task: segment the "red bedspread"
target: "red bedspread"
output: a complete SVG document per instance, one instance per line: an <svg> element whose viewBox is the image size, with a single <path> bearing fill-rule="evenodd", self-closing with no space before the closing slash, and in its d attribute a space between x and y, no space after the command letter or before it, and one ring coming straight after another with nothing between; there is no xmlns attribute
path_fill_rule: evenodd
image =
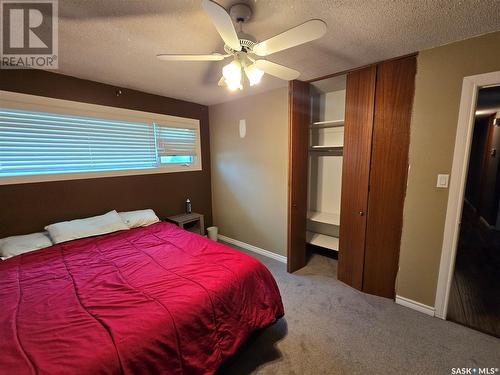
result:
<svg viewBox="0 0 500 375"><path fill-rule="evenodd" d="M270 272L258 260L223 245L180 229L169 223L158 223L151 226L92 238L77 240L9 259L0 263L0 372L7 374L209 374L214 373L224 360L235 352L252 331L270 324L283 315L283 308L278 288Z"/></svg>

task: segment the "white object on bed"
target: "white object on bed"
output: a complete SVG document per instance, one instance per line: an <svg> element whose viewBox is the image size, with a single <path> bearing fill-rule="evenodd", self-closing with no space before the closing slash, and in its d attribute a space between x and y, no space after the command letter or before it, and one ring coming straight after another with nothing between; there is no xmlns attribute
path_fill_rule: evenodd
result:
<svg viewBox="0 0 500 375"><path fill-rule="evenodd" d="M48 232L38 232L40 233L35 233L24 235L13 236L0 239L0 257L3 259L18 255L43 248L52 246L53 244L47 233Z"/></svg>
<svg viewBox="0 0 500 375"><path fill-rule="evenodd" d="M122 230L129 230L128 226L123 222L117 212L114 210L105 214L83 219L79 219L52 224L45 227L53 241L56 244L76 239L99 235Z"/></svg>
<svg viewBox="0 0 500 375"><path fill-rule="evenodd" d="M140 210L123 212L118 213L124 223L130 228L143 227L148 226L155 223L160 221L155 212L151 209Z"/></svg>

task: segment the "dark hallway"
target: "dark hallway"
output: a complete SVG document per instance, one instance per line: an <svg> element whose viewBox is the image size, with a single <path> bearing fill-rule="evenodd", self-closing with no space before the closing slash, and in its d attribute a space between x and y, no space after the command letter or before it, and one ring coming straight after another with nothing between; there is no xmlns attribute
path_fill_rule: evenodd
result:
<svg viewBox="0 0 500 375"><path fill-rule="evenodd" d="M452 321L495 336L500 338L500 232L486 228L481 222L479 216L475 213L470 205L465 204L463 214L459 245L457 253L454 276L451 287L448 314L447 318Z"/></svg>
<svg viewBox="0 0 500 375"><path fill-rule="evenodd" d="M500 86L482 89L479 91L478 100L465 194L454 272L450 293L447 319L500 338L500 171L499 155L500 147Z"/></svg>

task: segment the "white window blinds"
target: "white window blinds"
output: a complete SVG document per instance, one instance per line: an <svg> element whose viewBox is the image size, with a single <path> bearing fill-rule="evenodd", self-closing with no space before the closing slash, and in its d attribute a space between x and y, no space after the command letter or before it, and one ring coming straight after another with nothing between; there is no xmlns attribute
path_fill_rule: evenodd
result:
<svg viewBox="0 0 500 375"><path fill-rule="evenodd" d="M161 126L157 126L158 138L158 148L161 156L191 156L196 154L196 129L184 128L177 128Z"/></svg>
<svg viewBox="0 0 500 375"><path fill-rule="evenodd" d="M0 177L46 174L164 168L180 162L185 166L193 163L197 156L199 134L196 128L167 126L159 126L152 122L136 122L120 121L90 117L0 108ZM163 155L173 157L164 159ZM175 156L184 156L177 160Z"/></svg>

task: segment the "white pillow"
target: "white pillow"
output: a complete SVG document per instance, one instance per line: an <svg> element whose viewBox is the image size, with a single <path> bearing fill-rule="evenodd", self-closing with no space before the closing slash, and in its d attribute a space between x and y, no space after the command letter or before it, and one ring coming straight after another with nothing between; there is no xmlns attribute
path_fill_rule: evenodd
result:
<svg viewBox="0 0 500 375"><path fill-rule="evenodd" d="M52 246L53 244L46 232L41 232L39 233L34 233L26 235L22 235L7 237L0 240L0 256L4 259L25 253L43 248Z"/></svg>
<svg viewBox="0 0 500 375"><path fill-rule="evenodd" d="M53 241L56 244L76 239L114 232L117 231L129 229L121 219L117 212L114 210L102 215L83 219L79 219L52 224L45 227Z"/></svg>
<svg viewBox="0 0 500 375"><path fill-rule="evenodd" d="M146 210L141 210L122 212L118 213L125 224L130 228L142 227L150 225L160 221L155 212L151 209L144 209Z"/></svg>

